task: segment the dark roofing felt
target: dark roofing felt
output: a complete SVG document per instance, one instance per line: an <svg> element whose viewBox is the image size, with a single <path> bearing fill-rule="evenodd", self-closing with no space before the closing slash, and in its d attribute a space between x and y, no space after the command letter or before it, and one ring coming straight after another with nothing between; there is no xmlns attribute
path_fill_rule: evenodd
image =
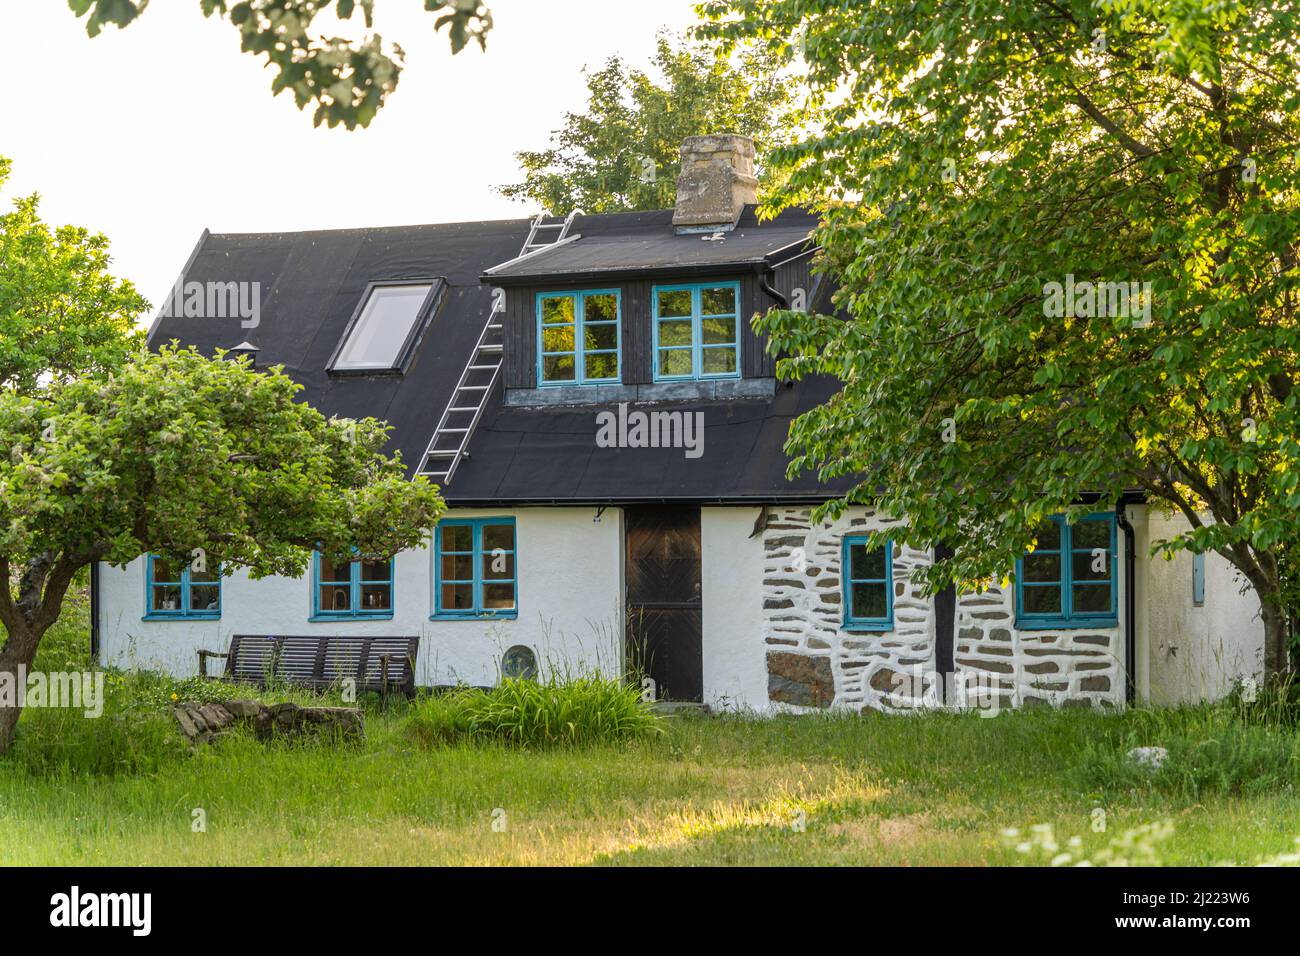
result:
<svg viewBox="0 0 1300 956"><path fill-rule="evenodd" d="M286 372L305 387L299 396L327 415L380 418L392 425L391 451L400 451L409 470L415 471L491 307L491 289L479 277L493 265L515 257L529 230L527 220L503 221L276 234L205 234L187 266L184 281L260 282L263 300L260 326L245 330L238 319L159 318L149 336L153 348L175 338L208 354L247 341L258 347L257 366L283 365ZM599 449L595 443L595 407L529 409L503 406L500 378L463 460L444 495L450 503L591 502L677 499L711 501L827 496L810 475L787 484L782 447L791 417L826 400L835 383L811 381L778 387L773 400L672 404L672 410L705 411L704 454L687 460L680 449ZM449 289L403 376L331 375L326 367L367 287L382 279L446 277ZM639 216L642 229L660 231L671 213L583 217L588 235L612 227L625 230Z"/></svg>
<svg viewBox="0 0 1300 956"><path fill-rule="evenodd" d="M745 209L734 231L677 235L672 226L672 210L638 213L577 217L571 230L578 238L485 271L485 279L497 282L511 282L544 277L568 277L622 274L647 271L659 272L753 266L788 258L803 249L817 220L807 213L795 209L760 225L752 206Z"/></svg>

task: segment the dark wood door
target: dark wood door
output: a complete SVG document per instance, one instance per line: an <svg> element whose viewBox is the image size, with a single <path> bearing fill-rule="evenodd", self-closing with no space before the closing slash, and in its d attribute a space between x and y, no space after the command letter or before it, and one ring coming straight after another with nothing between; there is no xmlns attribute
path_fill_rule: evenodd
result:
<svg viewBox="0 0 1300 956"><path fill-rule="evenodd" d="M654 507L629 507L625 512L628 660L629 670L652 678L658 699L701 702L703 695L700 509Z"/></svg>

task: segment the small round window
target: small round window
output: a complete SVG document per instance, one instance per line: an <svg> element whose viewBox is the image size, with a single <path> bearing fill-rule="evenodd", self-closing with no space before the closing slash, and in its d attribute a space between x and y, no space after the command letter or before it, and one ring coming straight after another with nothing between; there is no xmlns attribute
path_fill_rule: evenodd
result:
<svg viewBox="0 0 1300 956"><path fill-rule="evenodd" d="M506 651L502 660L502 673L504 677L519 679L535 679L537 675L537 666L535 654L531 648L523 645L515 645Z"/></svg>

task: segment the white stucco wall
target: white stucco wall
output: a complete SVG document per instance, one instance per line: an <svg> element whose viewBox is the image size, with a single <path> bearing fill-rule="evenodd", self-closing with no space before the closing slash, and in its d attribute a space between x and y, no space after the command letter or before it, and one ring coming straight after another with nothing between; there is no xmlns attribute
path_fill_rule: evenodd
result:
<svg viewBox="0 0 1300 956"><path fill-rule="evenodd" d="M1222 555L1206 553L1204 601L1200 607L1193 604L1193 558L1182 552L1168 562L1159 556L1149 560L1147 613L1150 619L1150 639L1147 654L1150 702L1159 706L1222 697L1241 677L1262 677L1264 636L1258 598L1242 575ZM1150 541L1169 539L1189 528L1182 516L1152 512L1149 521Z"/></svg>
<svg viewBox="0 0 1300 956"><path fill-rule="evenodd" d="M101 568L99 615L102 660L110 664L161 668L181 676L197 673L197 649L225 651L234 633L419 635L417 679L421 685L494 684L505 648L518 643L533 647L544 670L622 672L624 657L623 517L620 508L607 509L597 524L594 507L455 511L449 517L515 516L517 532L519 618L509 621L431 621L433 565L427 546L403 553L395 561L395 613L391 620L311 622L311 578L252 581L241 571L224 581L222 617L214 621L144 621L143 560L122 569ZM789 698L790 681L821 688L821 706L892 709L897 674L934 667L934 606L910 585L911 571L929 562L929 554L902 548L895 556L895 628L883 633L854 633L840 627L839 537L883 525L869 509L853 509L837 522L813 528L803 507L769 507L766 530L753 534L758 507L701 508L704 701L714 708L762 711L805 708L771 698L772 686ZM1192 605L1191 558L1148 559L1149 543L1177 532L1182 522L1138 507L1129 510L1136 533L1136 632L1138 700L1164 705L1219 696L1241 675L1259 675L1264 637L1256 599L1222 557L1207 555L1204 606ZM1119 628L1028 632L1015 628L1012 594L995 589L958 596L954 642L956 670L983 672L1014 706L1031 701L1123 706L1123 651ZM791 564L798 547L799 571ZM1124 606L1122 563L1120 609Z"/></svg>
<svg viewBox="0 0 1300 956"><path fill-rule="evenodd" d="M701 510L703 653L704 702L718 710L766 710L768 706L763 637L762 586L764 567L763 535L753 535L755 522L761 511L756 507L715 507Z"/></svg>
<svg viewBox="0 0 1300 956"><path fill-rule="evenodd" d="M396 556L394 616L389 620L311 622L311 574L299 579L275 578L253 581L241 570L223 582L221 619L212 621L144 621L144 561L136 560L124 569L101 567L100 596L101 660L109 664L160 668L179 675L197 674L197 649L225 651L233 634L293 634L420 635L416 680L420 685L495 684L502 652L515 643L533 647L542 669L599 670L617 675L622 670L622 514L611 508L595 524L593 508L539 508L531 509L450 512L448 517L515 516L519 615L512 621L431 621L433 566L427 546Z"/></svg>

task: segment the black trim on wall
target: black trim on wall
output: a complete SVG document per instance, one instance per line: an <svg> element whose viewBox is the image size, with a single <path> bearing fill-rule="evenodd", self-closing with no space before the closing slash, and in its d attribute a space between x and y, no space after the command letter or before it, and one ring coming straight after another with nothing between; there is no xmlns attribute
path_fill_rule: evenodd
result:
<svg viewBox="0 0 1300 956"><path fill-rule="evenodd" d="M935 595L936 629L935 670L946 677L954 671L954 652L956 593L955 586L951 583ZM935 548L935 561L947 560L953 556L952 547L942 545Z"/></svg>
<svg viewBox="0 0 1300 956"><path fill-rule="evenodd" d="M100 599L100 564L97 560L90 564L89 575L90 615L90 654L92 663L97 663L99 659L100 645L99 611Z"/></svg>

